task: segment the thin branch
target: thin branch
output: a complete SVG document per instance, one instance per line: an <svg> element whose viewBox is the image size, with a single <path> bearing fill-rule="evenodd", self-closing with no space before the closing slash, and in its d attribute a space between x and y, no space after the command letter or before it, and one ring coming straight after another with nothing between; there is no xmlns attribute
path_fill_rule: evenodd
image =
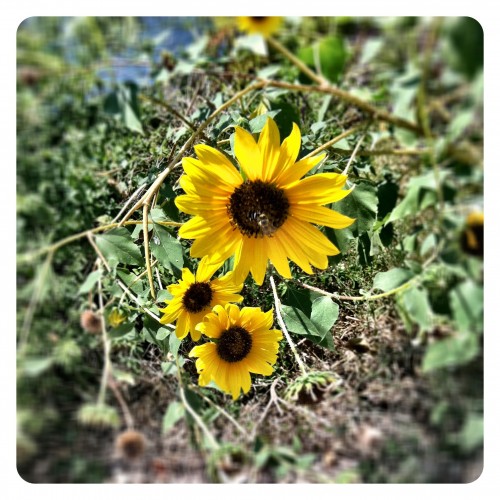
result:
<svg viewBox="0 0 500 500"><path fill-rule="evenodd" d="M105 396L108 379L112 371L112 367L110 358L111 342L107 335L106 326L104 316L104 310L102 292L102 284L100 276L98 282L98 297L101 316L101 323L102 339L104 351L104 365L102 373L100 387L97 402L98 405L103 405L105 402Z"/></svg>
<svg viewBox="0 0 500 500"><path fill-rule="evenodd" d="M330 293L318 288L296 280L295 283L296 283L304 288L317 292L321 294L337 300L354 301L371 301L381 299L393 295L402 291L410 287L421 276L418 275L401 285L393 289L386 292L374 295L358 296L352 296L340 295L336 293Z"/></svg>
<svg viewBox="0 0 500 500"><path fill-rule="evenodd" d="M186 398L183 384L181 374L181 368L179 364L178 357L175 357L177 368L177 377L179 385L179 390L182 402L185 408L190 414L193 418L196 423L203 432L214 449L219 449L220 447L215 438L203 421L193 408L191 407Z"/></svg>
<svg viewBox="0 0 500 500"><path fill-rule="evenodd" d="M297 350L295 345L292 340L289 334L281 314L281 303L277 294L276 286L272 274L270 276L270 281L274 297L276 308L276 312L277 320L297 362L303 374L305 375L307 374L307 370L304 363L300 357Z"/></svg>
<svg viewBox="0 0 500 500"><path fill-rule="evenodd" d="M365 134L363 134L358 141L353 151L345 168L343 172L341 172L345 175L347 175L349 171L351 165L354 159L359 148L365 137Z"/></svg>
<svg viewBox="0 0 500 500"><path fill-rule="evenodd" d="M150 289L151 296L152 296L154 300L156 296L155 292L154 283L151 265L150 259L149 242L148 218L150 205L146 201L143 206L143 239L145 255L145 260L147 273Z"/></svg>
<svg viewBox="0 0 500 500"><path fill-rule="evenodd" d="M20 255L18 257L18 263L23 263L31 261L40 256L50 252L54 253L56 251L60 248L81 238L85 237L89 234L95 234L108 231L109 230L124 225L134 225L143 224L143 221L131 220L133 221L126 221L124 224L115 222L77 233L76 233L51 244L29 253ZM168 227L178 227L182 226L182 223L167 221L155 221L155 223Z"/></svg>
<svg viewBox="0 0 500 500"><path fill-rule="evenodd" d="M329 141L325 143L306 155L301 159L312 157L316 155L320 152L331 147L332 146L343 139L351 135L359 130L364 127L365 124L361 124L354 127L340 134Z"/></svg>
<svg viewBox="0 0 500 500"><path fill-rule="evenodd" d="M123 397L113 376L111 374L108 379L108 386L112 391L120 406L123 414L126 425L128 430L134 429L134 421L131 413Z"/></svg>
<svg viewBox="0 0 500 500"><path fill-rule="evenodd" d="M328 86L328 81L323 77L318 75L313 71L304 63L293 54L285 47L279 42L272 37L268 37L267 40L270 45L274 48L280 52L288 59L299 69L312 80L321 85Z"/></svg>
<svg viewBox="0 0 500 500"><path fill-rule="evenodd" d="M247 430L242 427L232 416L214 402L207 397L194 386L191 386L190 389L198 395L212 406L229 421L235 426L242 435L247 435Z"/></svg>
<svg viewBox="0 0 500 500"><path fill-rule="evenodd" d="M261 81L265 82L266 86L291 90L309 92L318 92L332 95L364 111L374 119L384 121L399 127L407 129L421 136L423 135L422 128L417 124L392 114L382 109L378 108L363 100L333 85L321 86L305 85L264 79Z"/></svg>
<svg viewBox="0 0 500 500"><path fill-rule="evenodd" d="M32 323L36 309L41 297L44 283L48 274L54 251L48 252L48 254L39 272L34 285L34 290L29 302L29 304L25 314L20 334L19 351L21 353L25 351Z"/></svg>

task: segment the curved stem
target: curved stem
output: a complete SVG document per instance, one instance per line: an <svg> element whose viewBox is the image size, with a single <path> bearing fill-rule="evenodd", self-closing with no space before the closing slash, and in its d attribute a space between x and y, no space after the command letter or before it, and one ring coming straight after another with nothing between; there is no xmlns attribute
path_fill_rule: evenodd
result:
<svg viewBox="0 0 500 500"><path fill-rule="evenodd" d="M270 45L274 48L280 52L288 59L299 69L311 79L320 85L328 86L328 81L324 77L320 76L313 71L304 63L293 54L285 47L279 42L275 39L271 37L268 37L267 40Z"/></svg>
<svg viewBox="0 0 500 500"><path fill-rule="evenodd" d="M262 81L266 83L266 86L291 90L310 92L316 92L330 94L364 111L374 119L381 120L399 127L407 129L421 136L423 135L422 128L417 124L400 117L393 115L386 111L376 107L350 93L330 84L326 86L322 85L318 86L297 84L264 79Z"/></svg>
<svg viewBox="0 0 500 500"><path fill-rule="evenodd" d="M102 294L102 286L101 279L99 276L98 283L98 291L99 305L101 317L101 323L102 337L104 352L104 365L102 373L100 387L97 402L98 405L103 405L105 402L105 396L108 379L112 371L112 367L110 358L111 342L107 335L106 326L104 316L104 308Z"/></svg>
<svg viewBox="0 0 500 500"><path fill-rule="evenodd" d="M143 237L145 256L145 260L147 273L150 289L151 296L155 299L156 297L153 277L150 259L149 242L148 218L150 205L146 201L143 206Z"/></svg>
<svg viewBox="0 0 500 500"><path fill-rule="evenodd" d="M354 301L371 301L381 299L393 295L402 291L410 287L420 276L420 275L413 278L401 285L389 291L374 295L360 296L349 296L341 295L334 293L327 292L323 290L313 286L297 281L295 282L304 288L317 292L321 294L337 300Z"/></svg>
<svg viewBox="0 0 500 500"><path fill-rule="evenodd" d="M200 417L196 412L189 404L186 398L182 379L181 372L181 368L179 363L177 355L175 358L177 369L176 373L179 385L179 389L181 400L187 412L191 415L195 422L200 428L203 432L214 449L219 449L220 447L218 443L213 435Z"/></svg>
<svg viewBox="0 0 500 500"><path fill-rule="evenodd" d="M53 253L60 248L81 238L85 237L89 234L95 234L103 232L119 227L122 223L115 222L77 233L71 235L45 247L43 247L30 253L25 254L18 256L18 263L28 262L40 256L50 252ZM165 226L172 227L179 227L183 225L181 223L166 221L156 221L155 223ZM143 224L143 221L132 220L134 221L127 221L122 225L134 225Z"/></svg>
<svg viewBox="0 0 500 500"><path fill-rule="evenodd" d="M295 345L292 340L287 329L281 314L281 303L277 294L276 286L272 274L270 276L270 281L274 297L276 308L276 312L277 320L297 362L303 374L306 375L308 373L305 365L299 355Z"/></svg>
<svg viewBox="0 0 500 500"><path fill-rule="evenodd" d="M351 135L365 126L365 124L361 124L351 128L335 137L326 143L325 143L306 155L302 159L312 157L316 155L320 152L331 147L332 146L343 139Z"/></svg>
<svg viewBox="0 0 500 500"><path fill-rule="evenodd" d="M48 253L48 254L40 270L35 282L34 290L24 317L20 335L19 348L20 353L24 352L27 345L29 334L31 330L31 326L36 309L42 295L43 286L48 273L50 269L50 265L53 257L53 251Z"/></svg>

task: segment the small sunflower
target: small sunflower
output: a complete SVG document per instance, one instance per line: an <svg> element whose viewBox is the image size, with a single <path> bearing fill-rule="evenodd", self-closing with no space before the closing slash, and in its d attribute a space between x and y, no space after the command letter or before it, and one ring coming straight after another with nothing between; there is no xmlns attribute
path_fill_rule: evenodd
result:
<svg viewBox="0 0 500 500"><path fill-rule="evenodd" d="M257 17L245 17L237 17L237 21L238 27L241 31L246 32L251 34L256 33L261 34L265 36L269 36L274 33L278 30L282 23L282 17L275 16L267 17L263 16Z"/></svg>
<svg viewBox="0 0 500 500"><path fill-rule="evenodd" d="M475 256L482 257L484 250L484 212L475 211L470 213L466 219L465 228L461 234L460 240L461 246L464 252Z"/></svg>
<svg viewBox="0 0 500 500"><path fill-rule="evenodd" d="M224 305L230 302L240 302L244 298L237 293L243 286L242 282L237 283L232 280L234 274L230 273L215 279L209 280L220 265L210 265L206 258L202 258L195 275L187 268L182 268L182 279L177 283L166 287L173 297L167 301L167 307L159 310L164 313L159 322L165 325L176 320L176 336L182 340L189 332L193 341L198 341L201 336L201 332L196 330L196 325L202 321L204 316L209 313L215 305Z"/></svg>
<svg viewBox="0 0 500 500"><path fill-rule="evenodd" d="M126 315L118 309L114 308L109 314L107 319L109 324L112 328L116 328L117 327L125 321L126 317Z"/></svg>
<svg viewBox="0 0 500 500"><path fill-rule="evenodd" d="M245 394L250 390L251 384L250 372L269 376L273 371L273 366L277 360L278 342L282 337L282 333L278 330L271 329L273 321L273 311L264 312L258 307L245 307L240 310L235 304L228 304L224 307L220 306L214 307L213 312L205 316L202 324L198 326L202 333L215 340L204 344L194 347L188 355L192 357L197 357L196 366L199 376L199 386L206 386L213 380L223 391L231 394L234 400L239 397L241 388Z"/></svg>
<svg viewBox="0 0 500 500"><path fill-rule="evenodd" d="M205 145L194 146L198 159L183 158L184 174L179 181L186 194L176 197L177 208L195 216L181 227L179 233L181 237L195 240L191 248L191 256L196 257L208 256L211 262L223 262L235 254L234 270L237 280L244 280L250 271L259 286L263 283L268 259L283 277L290 279L291 275L288 259L292 260L306 273L313 274L311 265L323 270L329 265L327 256L339 254L338 250L314 224L340 229L351 225L355 220L323 206L340 200L349 194L351 190L342 190L348 177L334 173L322 173L300 179L324 158L324 154L296 161L300 149L301 137L298 126L294 123L291 134L280 144L280 136L276 123L269 117L257 143L250 133L236 126L234 151L242 172L238 171L225 155L213 148Z"/></svg>

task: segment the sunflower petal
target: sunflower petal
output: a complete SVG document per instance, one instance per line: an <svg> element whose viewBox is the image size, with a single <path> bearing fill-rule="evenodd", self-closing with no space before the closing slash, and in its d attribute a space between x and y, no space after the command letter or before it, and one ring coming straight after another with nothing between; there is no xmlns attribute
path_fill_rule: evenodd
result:
<svg viewBox="0 0 500 500"><path fill-rule="evenodd" d="M242 181L241 176L234 165L230 161L223 153L209 146L200 144L194 147L196 153L203 167L203 171L207 176L210 175L231 185L239 185Z"/></svg>
<svg viewBox="0 0 500 500"><path fill-rule="evenodd" d="M258 141L258 146L261 152L262 162L262 170L260 174L262 180L269 181L273 176L274 170L279 158L280 150L280 136L278 128L275 122L270 117L266 121L265 125L260 134Z"/></svg>
<svg viewBox="0 0 500 500"><path fill-rule="evenodd" d="M291 204L309 204L322 205L340 200L350 193L342 190L347 178L344 174L328 173L316 174L306 178L286 188L286 193Z"/></svg>
<svg viewBox="0 0 500 500"><path fill-rule="evenodd" d="M293 205L291 208L291 215L296 217L304 221L337 229L341 229L350 226L355 220L323 206L299 205Z"/></svg>
<svg viewBox="0 0 500 500"><path fill-rule="evenodd" d="M252 135L241 127L235 127L235 134L234 151L239 164L249 180L254 180L260 177L262 165L262 158L260 150Z"/></svg>
<svg viewBox="0 0 500 500"><path fill-rule="evenodd" d="M308 158L304 158L292 165L290 165L288 169L282 171L282 173L278 176L277 181L281 186L286 186L295 182L302 178L302 177L319 163L325 158L326 154L321 154L314 157Z"/></svg>

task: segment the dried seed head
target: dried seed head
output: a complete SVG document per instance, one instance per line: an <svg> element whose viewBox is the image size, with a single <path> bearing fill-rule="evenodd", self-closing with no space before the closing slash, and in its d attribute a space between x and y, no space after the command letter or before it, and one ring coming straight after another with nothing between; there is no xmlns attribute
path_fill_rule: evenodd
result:
<svg viewBox="0 0 500 500"><path fill-rule="evenodd" d="M100 333L102 326L102 320L100 316L91 310L85 310L81 313L80 320L80 324L82 328L86 331L90 333Z"/></svg>
<svg viewBox="0 0 500 500"><path fill-rule="evenodd" d="M136 459L142 456L146 447L146 440L143 434L137 431L131 430L123 432L117 436L115 447L119 454L124 458L132 460Z"/></svg>

